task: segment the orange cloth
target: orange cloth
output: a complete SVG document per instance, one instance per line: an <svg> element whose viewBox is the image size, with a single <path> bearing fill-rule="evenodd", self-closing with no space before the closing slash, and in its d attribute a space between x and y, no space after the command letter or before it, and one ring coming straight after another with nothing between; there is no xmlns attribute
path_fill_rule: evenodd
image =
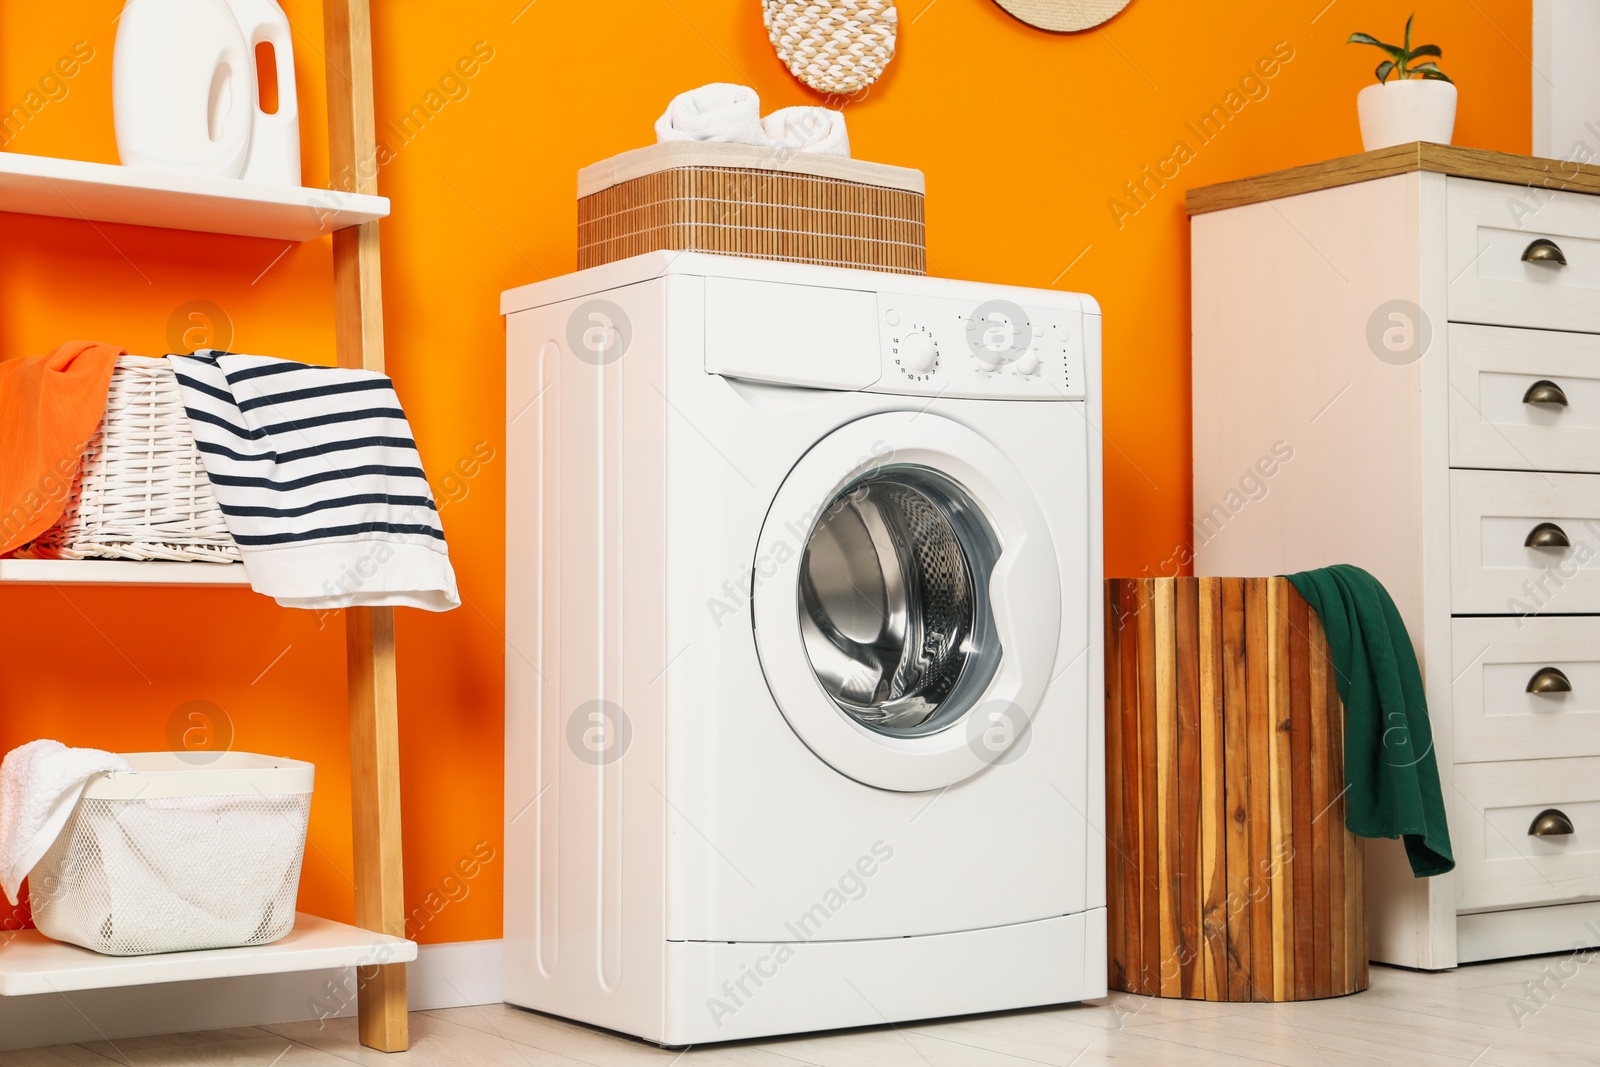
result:
<svg viewBox="0 0 1600 1067"><path fill-rule="evenodd" d="M0 557L10 553L52 527L65 510L82 455L103 417L115 361L125 350L96 342L78 341L65 343L47 356L0 361Z"/></svg>

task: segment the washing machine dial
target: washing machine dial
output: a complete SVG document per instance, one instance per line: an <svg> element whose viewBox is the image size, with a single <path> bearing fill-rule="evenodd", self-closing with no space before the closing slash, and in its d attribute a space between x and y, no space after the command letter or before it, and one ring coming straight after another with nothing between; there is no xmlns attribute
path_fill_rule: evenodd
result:
<svg viewBox="0 0 1600 1067"><path fill-rule="evenodd" d="M898 344L898 361L903 371L913 377L925 376L934 370L937 364L939 355L938 344L929 332L919 326L909 330Z"/></svg>
<svg viewBox="0 0 1600 1067"><path fill-rule="evenodd" d="M1019 374L1026 376L1034 375L1040 368L1039 354L1031 347L1015 360L1015 367Z"/></svg>

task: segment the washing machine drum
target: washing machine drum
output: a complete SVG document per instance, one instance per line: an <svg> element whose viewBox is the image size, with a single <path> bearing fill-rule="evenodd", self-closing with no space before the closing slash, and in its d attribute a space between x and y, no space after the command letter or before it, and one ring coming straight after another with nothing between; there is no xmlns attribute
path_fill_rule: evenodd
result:
<svg viewBox="0 0 1600 1067"><path fill-rule="evenodd" d="M889 468L851 484L825 508L806 545L800 571L800 621L806 652L819 683L841 711L873 730L905 736L940 729L964 714L992 678L1000 653L987 598L988 581L998 552L989 527L961 487L931 471Z"/></svg>
<svg viewBox="0 0 1600 1067"><path fill-rule="evenodd" d="M1052 678L1061 635L1062 588L1054 539L1031 488L1008 458L973 429L928 412L885 412L837 427L800 458L777 491L757 545L752 611L757 651L773 699L795 733L824 763L864 784L900 792L941 789L1017 757Z"/></svg>

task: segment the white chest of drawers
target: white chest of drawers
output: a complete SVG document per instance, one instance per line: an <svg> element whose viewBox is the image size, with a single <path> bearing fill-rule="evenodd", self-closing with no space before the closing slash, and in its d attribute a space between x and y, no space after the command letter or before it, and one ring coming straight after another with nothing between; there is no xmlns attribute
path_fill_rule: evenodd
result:
<svg viewBox="0 0 1600 1067"><path fill-rule="evenodd" d="M1257 575L1351 562L1376 573L1395 597L1422 661L1457 870L1437 879L1413 880L1398 841L1368 845L1370 955L1374 960L1424 968L1600 944L1600 173L1591 167L1431 145L1412 145L1191 192L1193 281L1194 556L1197 575Z"/></svg>

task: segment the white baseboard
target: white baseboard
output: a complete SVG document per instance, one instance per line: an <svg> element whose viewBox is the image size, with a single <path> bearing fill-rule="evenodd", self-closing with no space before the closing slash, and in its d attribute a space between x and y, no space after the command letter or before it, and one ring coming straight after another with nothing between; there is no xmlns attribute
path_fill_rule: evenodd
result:
<svg viewBox="0 0 1600 1067"><path fill-rule="evenodd" d="M504 942L499 939L419 946L419 960L408 966L408 1006L413 1011L503 1003L503 964Z"/></svg>
<svg viewBox="0 0 1600 1067"><path fill-rule="evenodd" d="M0 1051L151 1035L268 1024L354 1015L354 971L347 969L0 999ZM409 1006L414 1011L502 1002L503 941L486 940L420 946L418 960L408 966Z"/></svg>

